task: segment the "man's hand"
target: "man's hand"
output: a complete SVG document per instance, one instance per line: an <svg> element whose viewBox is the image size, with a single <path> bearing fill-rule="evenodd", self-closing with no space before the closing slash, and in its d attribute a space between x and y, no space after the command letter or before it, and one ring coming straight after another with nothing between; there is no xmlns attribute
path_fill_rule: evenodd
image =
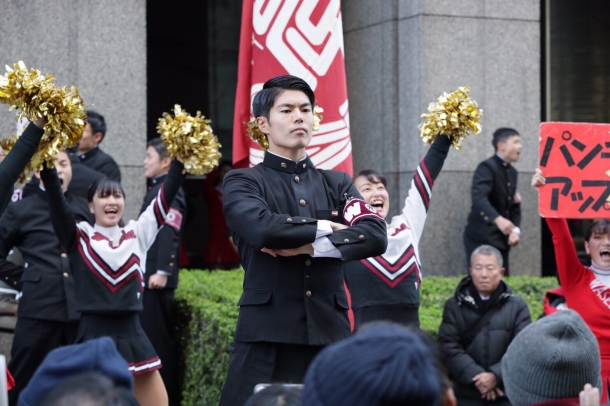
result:
<svg viewBox="0 0 610 406"><path fill-rule="evenodd" d="M473 378L476 387L480 392L480 393L484 395L492 390L496 387L497 383L495 375L491 372L484 372L477 375ZM493 395L495 400L495 393L494 395Z"/></svg>
<svg viewBox="0 0 610 406"><path fill-rule="evenodd" d="M329 221L331 228L333 232L339 231L347 228L349 227L343 224L330 221Z"/></svg>
<svg viewBox="0 0 610 406"><path fill-rule="evenodd" d="M32 121L38 128L43 129L47 122L48 121L46 116L42 116L44 117L37 118L36 120Z"/></svg>
<svg viewBox="0 0 610 406"><path fill-rule="evenodd" d="M546 183L546 179L543 175L542 171L538 168L536 168L533 177L532 176L531 186L537 188L545 184Z"/></svg>
<svg viewBox="0 0 610 406"><path fill-rule="evenodd" d="M579 393L580 406L600 406L600 396L599 389L594 387L587 383L584 387L583 391Z"/></svg>
<svg viewBox="0 0 610 406"><path fill-rule="evenodd" d="M150 289L162 289L166 286L168 277L165 275L157 273L154 274L149 277L148 288Z"/></svg>
<svg viewBox="0 0 610 406"><path fill-rule="evenodd" d="M493 220L496 225L501 232L506 235L510 235L515 226L511 221L502 216L498 216Z"/></svg>
<svg viewBox="0 0 610 406"><path fill-rule="evenodd" d="M509 245L513 247L518 245L520 241L520 235L514 232L511 232L509 236L508 243Z"/></svg>
<svg viewBox="0 0 610 406"><path fill-rule="evenodd" d="M481 397L489 401L494 401L498 397L504 396L504 392L496 386L495 388L488 392L482 395Z"/></svg>
<svg viewBox="0 0 610 406"><path fill-rule="evenodd" d="M298 248L288 249L278 249L262 248L261 251L269 254L275 257L280 256L287 257L305 254L314 255L314 250L312 244L307 244Z"/></svg>

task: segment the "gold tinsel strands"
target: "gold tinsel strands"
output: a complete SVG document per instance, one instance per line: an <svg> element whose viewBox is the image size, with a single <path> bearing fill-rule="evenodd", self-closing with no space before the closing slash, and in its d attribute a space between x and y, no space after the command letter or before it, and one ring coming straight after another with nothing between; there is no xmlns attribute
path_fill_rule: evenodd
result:
<svg viewBox="0 0 610 406"><path fill-rule="evenodd" d="M44 128L44 134L41 140L37 151L24 171L27 175L32 171L40 171L46 162L48 167L54 166L57 152L76 146L80 140L85 126L85 117L83 101L76 87L66 88L60 88L53 84L54 75L42 75L40 71L35 69L28 70L23 62L19 61L11 68L6 66L7 73L0 77L0 102L11 105L10 110L16 109L21 110L16 119L20 119L24 116L32 120L46 116L47 122ZM2 143L3 148L10 149L14 141L7 140Z"/></svg>
<svg viewBox="0 0 610 406"><path fill-rule="evenodd" d="M458 150L462 149L462 143L471 131L475 134L481 133L481 127L480 122L483 111L479 109L476 101L469 98L470 87L464 86L449 94L445 93L439 97L436 103L431 103L428 107L428 113L422 114L423 122L420 126L420 133L424 142L431 144L439 134L446 135L453 138L452 145Z"/></svg>
<svg viewBox="0 0 610 406"><path fill-rule="evenodd" d="M266 152L269 147L267 136L260 130L257 124L255 117L251 117L249 122L246 123L247 127L247 133L250 139L251 139L259 145L262 150ZM313 132L318 130L323 117L322 113L324 112L323 108L316 106L314 109L314 122L312 126Z"/></svg>
<svg viewBox="0 0 610 406"><path fill-rule="evenodd" d="M211 172L218 164L222 154L218 151L221 146L210 125L210 120L197 111L195 118L189 114L176 104L173 109L174 116L168 113L163 113L163 117L159 119L157 130L167 149L168 155L177 159L184 164L186 173L196 175L202 175Z"/></svg>

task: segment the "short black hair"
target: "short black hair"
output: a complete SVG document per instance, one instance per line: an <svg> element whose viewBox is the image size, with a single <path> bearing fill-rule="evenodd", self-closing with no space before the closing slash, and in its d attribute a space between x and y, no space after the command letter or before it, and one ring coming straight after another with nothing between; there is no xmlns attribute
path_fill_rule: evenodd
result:
<svg viewBox="0 0 610 406"><path fill-rule="evenodd" d="M94 134L98 132L102 134L102 139L100 140L100 144L103 139L107 130L107 128L104 117L100 114L95 111L91 110L87 110L85 111L87 123L91 126L92 132Z"/></svg>
<svg viewBox="0 0 610 406"><path fill-rule="evenodd" d="M158 153L161 160L162 160L168 156L167 153L167 149L160 137L157 137L147 142L147 148L152 147L154 148L157 153Z"/></svg>
<svg viewBox="0 0 610 406"><path fill-rule="evenodd" d="M520 136L520 135L516 130L512 128L502 127L503 128L499 128L494 132L492 140L492 144L495 150L497 151L497 146L499 142L504 142L511 136Z"/></svg>
<svg viewBox="0 0 610 406"><path fill-rule="evenodd" d="M263 86L263 89L256 94L253 100L252 105L254 117L265 117L269 120L269 111L273 106L277 97L285 91L288 90L294 90L301 91L306 94L311 104L312 110L315 106L315 98L314 93L310 86L303 79L289 75L284 75L282 76L278 76L268 80Z"/></svg>
<svg viewBox="0 0 610 406"><path fill-rule="evenodd" d="M603 220L598 220L592 223L587 230L585 234L584 241L588 242L593 234L598 234L602 235L610 233L610 220L602 219Z"/></svg>
<svg viewBox="0 0 610 406"><path fill-rule="evenodd" d="M39 406L79 406L83 405L92 406L135 406L139 405L135 397L127 388L120 386L116 386L114 382L109 378L97 372L88 372L64 380L60 382L54 387L46 392L37 404Z"/></svg>
<svg viewBox="0 0 610 406"><path fill-rule="evenodd" d="M250 397L244 405L245 406L301 406L301 395L302 389L299 387L290 386L279 384L273 384L268 387L263 389Z"/></svg>
<svg viewBox="0 0 610 406"><path fill-rule="evenodd" d="M106 197L116 193L120 192L125 199L125 194L120 182L106 177L104 177L96 181L91 184L88 190L87 196L87 200L89 203L93 202L93 198L97 195L99 197Z"/></svg>
<svg viewBox="0 0 610 406"><path fill-rule="evenodd" d="M353 179L354 181L359 177L365 177L369 182L374 183L382 183L386 188L387 186L387 181L384 175L379 172L376 171L371 169L366 169L368 170L363 170L358 173Z"/></svg>

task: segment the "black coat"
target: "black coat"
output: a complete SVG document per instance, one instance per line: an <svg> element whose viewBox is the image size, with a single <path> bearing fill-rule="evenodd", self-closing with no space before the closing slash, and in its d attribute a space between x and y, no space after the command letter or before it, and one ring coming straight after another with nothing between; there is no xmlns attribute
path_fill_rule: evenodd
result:
<svg viewBox="0 0 610 406"><path fill-rule="evenodd" d="M342 172L317 170L308 158L297 163L266 152L264 162L253 168L232 170L226 175L223 188L223 212L238 248L240 260L245 271L244 291L239 302L240 310L234 340L245 342L261 341L313 345L325 345L349 336L350 331L347 315L348 304L343 282L343 264L341 260L332 258L316 258L306 255L287 257L274 257L260 251L263 247L275 249L297 248L315 241L318 218L340 222L339 217L333 217L333 211L340 211L346 195L361 198L348 175ZM341 252L343 261L350 261L380 255L385 252L387 243L385 221L379 217L366 217L353 226L327 236L333 245Z"/></svg>
<svg viewBox="0 0 610 406"><path fill-rule="evenodd" d="M64 253L52 226L48 201L44 192L39 188L37 192L27 198L9 204L0 221L0 277L12 286L20 279L22 294L18 310L19 316L47 320L62 321L77 320L78 316L75 310L75 293L74 280L67 255ZM66 194L66 198L80 221L91 221L92 217L85 200ZM5 259L13 247L17 247L22 254L26 267L16 265Z"/></svg>
<svg viewBox="0 0 610 406"><path fill-rule="evenodd" d="M181 230L184 217L186 213L186 199L182 188L180 188L173 201L164 225L159 231L153 244L148 250L146 259L145 280L145 287L148 288L148 281L151 275L160 270L172 274L168 277L165 289L176 289L178 282L180 241ZM140 214L149 206L158 193L168 175L163 175L151 180L149 189L144 199Z"/></svg>
<svg viewBox="0 0 610 406"><path fill-rule="evenodd" d="M102 173L109 178L121 182L121 175L119 167L113 158L108 154L102 151L98 146L82 154L76 154L82 163L90 168Z"/></svg>
<svg viewBox="0 0 610 406"><path fill-rule="evenodd" d="M521 221L521 213L520 200L517 190L518 173L514 167L495 155L480 163L474 172L471 190L472 205L465 231L466 236L473 241L483 244L489 244L502 250L506 250L510 248L508 244L508 236L503 234L495 224L493 220L500 215L510 220L515 226L519 226Z"/></svg>
<svg viewBox="0 0 610 406"><path fill-rule="evenodd" d="M483 372L493 372L496 377L498 387L503 389L501 361L509 345L518 333L531 323L531 319L528 307L523 299L512 294L512 290L503 280L494 294L490 298L484 311L481 307L483 303L479 298L470 277L466 277L461 281L456 290L454 296L445 303L442 322L439 329L439 341L445 353L448 371L452 380L456 383L455 392L458 399L481 399L481 395L472 381L473 377ZM501 308L491 318L465 349L463 344L461 331L471 331L483 314L495 307Z"/></svg>

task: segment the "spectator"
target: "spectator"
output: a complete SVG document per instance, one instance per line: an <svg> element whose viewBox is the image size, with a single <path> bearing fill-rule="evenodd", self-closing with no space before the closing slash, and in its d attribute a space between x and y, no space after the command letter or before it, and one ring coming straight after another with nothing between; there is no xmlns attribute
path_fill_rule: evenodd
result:
<svg viewBox="0 0 610 406"><path fill-rule="evenodd" d="M474 172L471 190L472 205L463 237L465 246L467 262L469 260L474 249L483 244L491 245L502 253L504 267L508 277L509 273L509 252L511 247L517 245L520 241L521 231L519 227L521 220L521 199L517 189L518 172L511 164L517 162L522 148L521 137L516 130L509 128L500 128L494 132L492 141L496 154L492 157L480 163Z"/></svg>
<svg viewBox="0 0 610 406"><path fill-rule="evenodd" d="M87 122L83 135L75 151L82 163L91 168L104 174L110 179L120 182L121 178L120 169L113 158L99 148L99 144L103 141L107 129L104 117L100 114L91 110L86 110Z"/></svg>
<svg viewBox="0 0 610 406"><path fill-rule="evenodd" d="M305 378L302 399L303 406L332 406L336 405L365 406L417 405L424 406L437 406L441 396L441 386L430 350L417 335L400 325L382 321L367 324L363 330L352 336L329 346L320 352L309 368Z"/></svg>
<svg viewBox="0 0 610 406"><path fill-rule="evenodd" d="M492 246L484 245L474 250L471 257L470 275L460 282L453 297L448 300L445 304L442 322L439 329L439 339L447 358L447 365L450 375L456 384L455 393L459 404L468 406L496 404L501 405L510 405L504 393L501 364L502 358L512 340L531 322L530 312L524 300L512 294L511 288L502 280L504 271L501 253Z"/></svg>
<svg viewBox="0 0 610 406"><path fill-rule="evenodd" d="M433 184L440 172L451 145L452 139L446 136L438 136L415 172L409 191L400 215L392 217L387 227L388 249L380 256L346 263L345 268L346 281L351 295L356 328L367 322L375 320L387 320L403 324L419 326L420 287L422 278L419 255L419 244L428 212ZM383 218L387 219L390 203L385 176L369 169L361 172L354 178L354 184L366 202L375 208Z"/></svg>
<svg viewBox="0 0 610 406"><path fill-rule="evenodd" d="M139 406L139 404L131 392L127 389L120 386L116 386L111 379L97 372L90 372L70 378L69 378L57 384L57 386L49 390L38 403L37 406Z"/></svg>
<svg viewBox="0 0 610 406"><path fill-rule="evenodd" d="M160 373L168 393L170 405L178 405L180 401L180 389L178 379L178 370L175 338L175 328L174 292L178 284L178 275L179 247L182 224L186 208L186 203L183 191L181 187L173 201L163 227L159 231L153 244L149 249L146 256L145 288L143 296L143 310L139 314L141 325L163 363ZM167 149L160 138L156 138L148 142L144 164L144 173L150 184L140 212L141 215L157 196L167 176L172 160L167 154Z"/></svg>
<svg viewBox="0 0 610 406"><path fill-rule="evenodd" d="M19 406L37 406L45 397L47 393L65 380L90 372L97 372L110 379L116 387L123 387L131 393L133 389L133 378L127 363L118 352L113 341L106 336L80 344L70 345L56 349L49 353L19 397Z"/></svg>
<svg viewBox="0 0 610 406"><path fill-rule="evenodd" d="M240 265L236 249L230 240L225 218L222 213L223 199L222 188L224 177L233 167L229 161L222 161L216 169L208 175L203 184L203 195L208 207L209 236L203 256L204 266L208 269L231 269L238 268Z"/></svg>
<svg viewBox="0 0 610 406"><path fill-rule="evenodd" d="M597 388L601 388L600 372L601 368L599 348L595 337L583 320L575 311L567 309L547 316L537 321L523 330L511 343L502 361L502 369L506 393L513 406L526 406L540 404L545 406L578 405L580 392L587 382Z"/></svg>
<svg viewBox="0 0 610 406"><path fill-rule="evenodd" d="M301 395L302 389L298 387L276 384L263 389L252 395L244 405L245 406L301 406Z"/></svg>
<svg viewBox="0 0 610 406"><path fill-rule="evenodd" d="M57 347L71 343L78 326L78 315L75 304L75 289L73 276L69 261L53 229L48 200L41 183L29 197L20 200L21 194L15 194L13 199L0 219L0 277L13 286L20 278L22 295L18 309L18 316L12 344L9 368L16 380L16 387L9 392L10 405L16 404L20 392L28 383L33 374L49 352ZM80 221L92 221L92 216L84 199L73 196L65 191L71 183L72 170L67 152L58 152L56 167L67 200ZM24 266L17 265L6 258L14 247L18 248L25 262Z"/></svg>

